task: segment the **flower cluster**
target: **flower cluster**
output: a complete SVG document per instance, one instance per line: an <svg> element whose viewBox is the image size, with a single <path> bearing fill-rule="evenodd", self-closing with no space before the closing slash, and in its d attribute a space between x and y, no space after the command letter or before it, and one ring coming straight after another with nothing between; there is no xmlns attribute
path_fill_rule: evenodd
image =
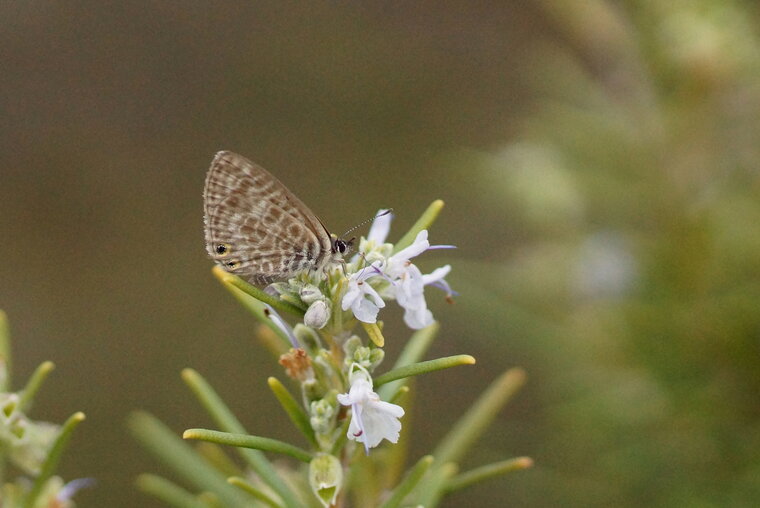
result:
<svg viewBox="0 0 760 508"><path fill-rule="evenodd" d="M12 465L27 476L21 476L12 482L0 483L0 506L10 508L19 508L23 506L66 508L74 508L72 497L80 489L88 486L92 483L92 479L79 479L65 484L60 477L50 475L52 471L50 464L57 460L53 455L53 448L84 416L80 413L75 414L64 427L54 424L30 419L26 412L36 389L44 376L52 369L52 363L46 362L40 366L27 387L21 392L0 391L0 471L6 470L6 463ZM0 387L7 386L8 380L7 362L2 353L3 348L1 343L7 341L7 337L0 337ZM5 318L0 311L0 321Z"/></svg>
<svg viewBox="0 0 760 508"><path fill-rule="evenodd" d="M367 323L375 323L380 309L385 306L385 300L395 300L404 310L404 321L411 329L421 329L434 323L432 312L428 309L424 294L425 285L434 285L444 289L450 298L452 292L444 278L450 271L451 267L447 265L435 270L431 274L424 275L411 259L430 249L443 248L451 248L451 246L430 246L427 229L420 231L410 246L393 253L393 246L385 242L389 232L392 215L385 210L381 210L374 222L366 239L362 239L358 253L351 262L348 290L342 298L341 307L344 312L350 308L357 320Z"/></svg>
<svg viewBox="0 0 760 508"><path fill-rule="evenodd" d="M448 493L492 476L531 466L532 460L524 457L503 461L456 475L466 445L481 435L499 409L523 381L524 373L514 368L496 380L460 419L437 448L436 456L423 456L403 474L406 446L400 446L381 454L371 451L384 443L397 444L410 429L401 427L410 388L407 378L458 366L473 365L476 360L468 354L425 359L439 328L426 302L425 288L432 285L444 291L448 301L453 293L445 279L451 268L447 265L425 274L414 262L424 251L451 246L430 246L427 230L443 207L443 201L434 201L404 236L394 244L387 242L392 216L384 209L377 215L366 238L360 239L356 254L322 270L304 271L286 281L272 283L262 290L217 266L212 272L261 323L259 338L279 356L279 363L300 392L294 393L274 376L267 383L290 420L310 445L308 449L264 436L247 435L229 409L199 373L186 368L182 377L221 429L187 429L182 438L247 448L241 455L246 468L237 468L229 461L212 459L222 466L212 478L207 472L209 463L199 452L198 465L188 479L194 486L203 485L204 493L197 496L162 478L144 474L139 481L141 490L160 499L195 500L212 492L219 505L237 508L249 506L253 498L267 505L295 508L320 504L326 508L349 506L435 506ZM185 447L163 445L173 437L158 420L147 414L135 414L129 424L139 439L166 464L185 477L190 456L174 452ZM378 369L385 357L385 330L379 312L394 300L403 310L405 323L415 331L403 343L392 368ZM263 454L251 453L252 449L282 454L309 465L304 479L303 468L269 461ZM279 314L299 317L294 327Z"/></svg>
<svg viewBox="0 0 760 508"><path fill-rule="evenodd" d="M430 246L426 228L410 233L404 245L399 246L386 242L393 216L386 210L380 210L366 238L361 238L357 252L349 259L329 267L325 272L304 272L289 280L268 285L265 292L304 311L303 322L291 328L272 306L263 312L280 335L288 338L291 348L279 358L288 376L300 383L310 428L306 431L313 434L319 452L310 465L310 478L315 494L328 506L333 503L343 477L337 447L344 438L362 444L366 454L383 442L398 443L404 409L395 403L384 401L374 389L373 372L384 358L382 333L378 315L387 302L395 300L403 309L405 323L416 331L434 324L433 314L428 308L424 293L426 286L437 286L450 298L452 292L445 278L451 267L447 265L424 275L412 260L427 250L451 246ZM371 338L367 345L351 330L360 322Z"/></svg>
<svg viewBox="0 0 760 508"><path fill-rule="evenodd" d="M360 240L358 251L350 260L341 265L334 266L325 279L322 273L305 273L286 282L270 284L271 291L280 295L282 299L293 302L305 308L304 324L315 329L330 328L331 322L333 331L343 328L350 317L364 323L376 323L380 309L386 307L386 301L395 300L404 310L404 322L414 330L425 328L434 322L432 313L428 308L424 293L425 286L434 286L445 291L447 300L454 294L445 279L451 269L448 264L425 275L411 260L428 250L454 248L449 245L430 245L427 230L420 230L410 245L395 251L394 245L386 242L393 216L388 210L380 210L371 227L368 236ZM347 279L347 287L343 285Z"/></svg>
<svg viewBox="0 0 760 508"><path fill-rule="evenodd" d="M404 414L404 410L400 406L382 401L378 395L373 390L372 378L365 368L356 364L352 364L349 380L351 387L349 393L337 395L338 401L343 405L351 407L353 415L348 431L348 437L364 444L365 449L368 454L370 449L377 446L384 439L397 444L401 427L399 420Z"/></svg>
<svg viewBox="0 0 760 508"><path fill-rule="evenodd" d="M338 403L351 409L351 420L346 436L350 439L363 444L366 450L378 446L384 438L396 444L401 427L399 420L405 412L400 406L382 401L373 390L372 372L382 358L382 349L362 346L359 337L350 333L356 321L377 327L379 310L386 306L386 301L395 300L404 310L404 322L415 331L429 326L434 322L432 312L428 308L424 293L425 286L435 286L445 291L447 299L453 293L445 278L451 268L448 264L425 275L411 260L429 249L453 248L447 245L430 246L426 229L418 231L410 245L399 249L386 242L393 216L388 210L379 210L367 237L360 240L358 251L349 261L333 267L326 273L304 273L286 282L271 284L269 291L305 309L303 324L292 330L273 309L269 309L273 323L288 337L295 351L306 351L317 360L308 369L324 370L320 376L311 375L308 382L292 368L298 356L294 351L280 358L290 377L303 381L305 393L321 397L328 393L333 406L332 413L338 414ZM322 341L343 343L344 359L340 372L334 372L333 363L326 360L327 349ZM310 410L324 407L325 399L308 397ZM327 390L317 379L341 379Z"/></svg>
<svg viewBox="0 0 760 508"><path fill-rule="evenodd" d="M60 430L60 426L45 422L37 422L32 420L21 410L19 393L0 393L0 449L6 453L9 461L23 471L29 474L37 474L47 455L49 449Z"/></svg>

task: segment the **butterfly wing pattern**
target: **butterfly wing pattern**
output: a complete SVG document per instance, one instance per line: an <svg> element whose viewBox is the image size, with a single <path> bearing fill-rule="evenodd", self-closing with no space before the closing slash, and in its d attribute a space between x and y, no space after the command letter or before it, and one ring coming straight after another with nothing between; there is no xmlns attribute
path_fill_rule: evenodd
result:
<svg viewBox="0 0 760 508"><path fill-rule="evenodd" d="M330 234L318 218L272 174L240 155L227 151L220 151L215 156L207 175L204 192L206 250L214 260L227 271L240 276L254 284L265 284L286 279L301 271L323 269L332 259L332 242Z"/></svg>

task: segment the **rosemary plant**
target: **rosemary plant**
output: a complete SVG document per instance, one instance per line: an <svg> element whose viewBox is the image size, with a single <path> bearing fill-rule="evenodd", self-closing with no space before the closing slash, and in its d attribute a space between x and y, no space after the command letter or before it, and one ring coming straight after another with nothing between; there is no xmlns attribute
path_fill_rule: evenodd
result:
<svg viewBox="0 0 760 508"><path fill-rule="evenodd" d="M54 473L64 450L74 430L86 417L82 412L74 413L63 425L31 420L27 414L40 387L55 366L52 362L46 361L35 370L25 387L18 391L11 391L10 386L10 340L6 315L0 310L0 508L71 508L75 506L72 497L78 490L90 484L92 480L83 478L66 483ZM15 470L19 475L9 478Z"/></svg>
<svg viewBox="0 0 760 508"><path fill-rule="evenodd" d="M304 435L309 444L308 449L247 432L209 384L198 372L186 368L181 376L217 424L218 429L187 429L182 438L208 445L194 449L172 434L162 423L147 413L135 413L130 422L134 434L148 449L184 479L188 488L154 475L141 475L137 484L145 492L174 507L261 507L283 508L436 506L446 494L495 476L531 466L531 458L515 458L460 473L458 465L472 443L484 432L498 411L524 382L524 372L512 368L497 379L459 420L432 453L417 459L404 474L406 447L397 445L401 433L410 431L403 425L410 377L452 367L472 365L476 360L467 354L422 361L440 328L426 304L425 288L438 287L449 300L455 295L445 279L451 268L447 265L424 275L411 260L426 251L452 246L429 244L428 230L444 204L435 200L408 233L394 244L386 242L393 216L381 210L353 257L325 272L307 271L287 281L272 284L263 291L216 266L212 273L265 326L268 348L276 351L291 388L276 377L269 377L267 384L296 429ZM391 369L380 368L385 358L383 327L378 314L392 300L404 309L404 322L414 331ZM235 447L245 466L240 468L210 443ZM272 463L263 452L289 457L291 461ZM297 322L293 328L283 316L292 315Z"/></svg>

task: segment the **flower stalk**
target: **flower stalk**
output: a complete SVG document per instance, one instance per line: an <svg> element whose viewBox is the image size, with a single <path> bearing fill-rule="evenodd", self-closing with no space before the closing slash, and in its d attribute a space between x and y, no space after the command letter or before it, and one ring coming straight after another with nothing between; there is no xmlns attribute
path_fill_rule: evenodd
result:
<svg viewBox="0 0 760 508"><path fill-rule="evenodd" d="M61 426L46 422L32 420L28 415L35 396L54 367L52 362L43 362L35 371L22 390L12 393L10 372L11 358L9 329L5 313L0 310L0 505L4 508L35 508L42 507L73 508L74 504L72 499L76 492L93 484L91 479L79 479L66 483L54 474L74 431L85 418L84 413L76 412ZM10 465L23 474L13 480L4 477Z"/></svg>
<svg viewBox="0 0 760 508"><path fill-rule="evenodd" d="M270 375L268 385L295 430L304 435L309 450L285 442L247 433L228 407L199 373L186 368L181 375L220 430L194 428L184 432L183 439L234 447L246 463L246 468L225 478L217 471L209 471L210 464L195 456L173 436L170 440L161 423L143 413L133 416L131 427L139 439L195 487L216 495L223 506L244 507L240 494L257 506L286 507L304 506L342 508L352 505L393 507L423 504L430 508L448 493L449 480L456 478L461 486L519 468L512 463L500 464L456 477L458 461L525 377L513 370L486 392L431 456L420 458L402 478L406 446L397 444L406 433L405 419L409 378L454 367L476 364L473 356L463 354L423 361L439 329L427 302L428 286L443 290L440 301L449 300L455 294L445 279L452 269L447 264L425 274L415 263L426 251L453 247L429 243L428 230L442 209L443 201L434 201L409 231L395 244L387 242L393 214L380 209L366 237L359 238L357 253L322 271L305 271L286 281L271 283L264 291L215 266L214 275L259 320L278 345L279 362L294 389ZM385 345L396 338L386 336L380 316L393 301L402 308L404 323L414 331L392 368L384 370ZM146 476L140 483L145 491L164 498L185 498L185 492ZM271 462L262 452L275 453L307 466L283 466L281 461ZM298 319L293 325L279 314ZM158 448L165 439L173 444Z"/></svg>

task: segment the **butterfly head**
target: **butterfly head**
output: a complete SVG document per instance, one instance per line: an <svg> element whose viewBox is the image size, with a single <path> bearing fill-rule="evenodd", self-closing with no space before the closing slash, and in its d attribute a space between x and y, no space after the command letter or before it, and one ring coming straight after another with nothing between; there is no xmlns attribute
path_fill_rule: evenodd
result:
<svg viewBox="0 0 760 508"><path fill-rule="evenodd" d="M336 235L331 235L332 245L332 250L333 254L347 255L351 251L355 237L348 240L344 240L335 236Z"/></svg>

